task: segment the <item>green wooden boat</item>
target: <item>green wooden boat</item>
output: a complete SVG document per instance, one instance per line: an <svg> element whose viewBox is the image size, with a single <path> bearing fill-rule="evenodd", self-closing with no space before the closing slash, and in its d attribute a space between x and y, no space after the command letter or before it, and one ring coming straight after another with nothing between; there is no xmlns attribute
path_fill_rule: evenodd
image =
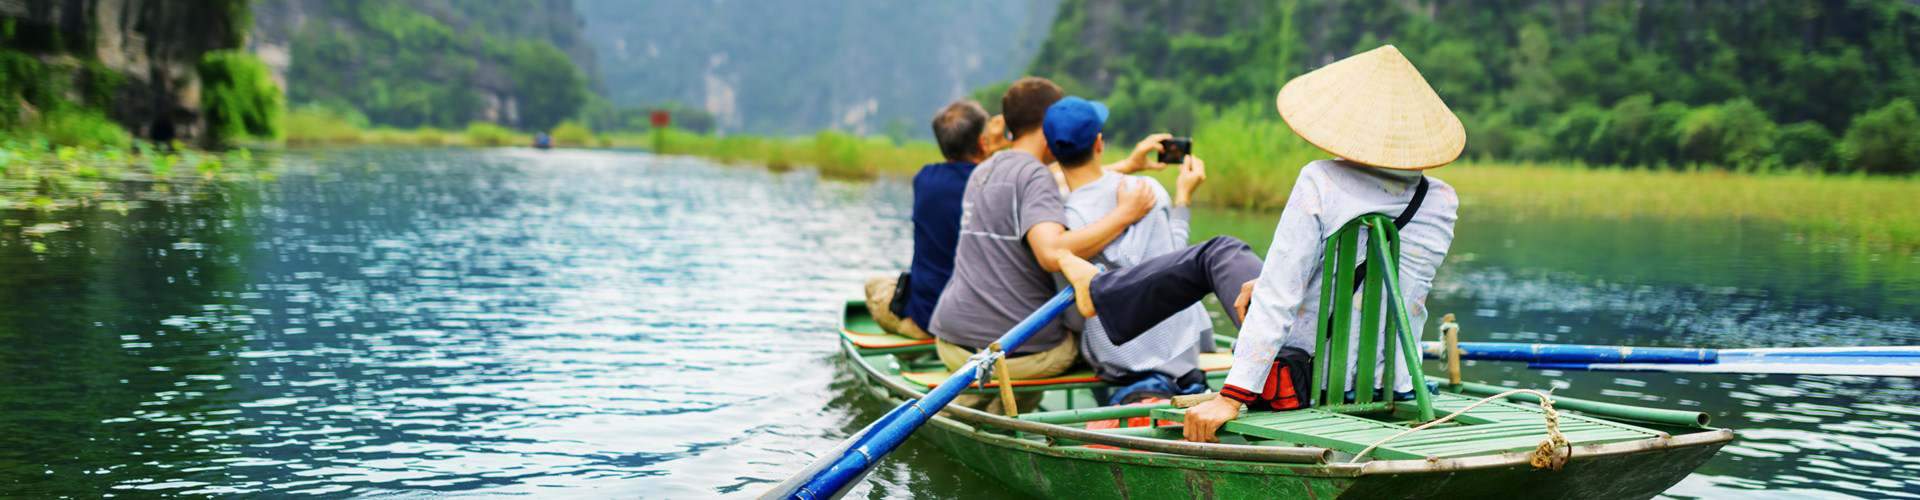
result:
<svg viewBox="0 0 1920 500"><path fill-rule="evenodd" d="M1462 382L1439 384L1440 392L1410 401L1375 401L1363 390L1356 400L1327 404L1326 394L1344 394L1345 375L1315 377L1313 408L1285 412L1247 413L1221 428L1219 444L1185 442L1180 435L1181 410L1170 405L1098 407L1091 391L1105 386L1088 371L1043 380L1011 382L1013 392L1043 392L1040 409L1013 417L950 405L916 434L981 473L1034 496L1091 498L1260 497L1319 498L1467 498L1520 493L1529 498L1650 498L1676 484L1734 438L1732 430L1709 428L1706 414L1555 397L1550 398L1566 445L1549 454L1536 450L1547 437L1547 414L1533 395L1511 395L1482 402L1507 388ZM919 397L948 375L929 342L891 335L876 326L862 301L844 305L840 341L847 364L871 396L892 406ZM1387 325L1363 320L1362 331L1378 327L1380 343L1360 334L1362 366L1374 366L1372 352L1404 354L1420 366L1398 297L1395 271L1368 274L1362 299L1365 316L1386 306ZM1352 269L1357 234L1365 232L1378 244L1366 244L1376 261L1395 262L1397 237L1386 219L1364 217L1336 235L1324 269ZM1346 352L1348 323L1332 311L1352 310L1352 298L1327 295L1318 352ZM1202 361L1216 390L1226 371L1220 354ZM1316 360L1316 373L1332 375L1344 371L1344 360ZM1324 277L1336 289L1351 289L1352 273L1330 272ZM1358 387L1371 387L1375 374L1391 381L1388 373L1355 373ZM1410 428L1462 410L1451 419L1409 434ZM997 384L967 389L978 394L1000 394ZM1557 466L1536 467L1536 460L1561 456ZM1416 386L1425 386L1424 373L1413 371ZM1220 337L1215 341L1227 352L1231 339Z"/></svg>

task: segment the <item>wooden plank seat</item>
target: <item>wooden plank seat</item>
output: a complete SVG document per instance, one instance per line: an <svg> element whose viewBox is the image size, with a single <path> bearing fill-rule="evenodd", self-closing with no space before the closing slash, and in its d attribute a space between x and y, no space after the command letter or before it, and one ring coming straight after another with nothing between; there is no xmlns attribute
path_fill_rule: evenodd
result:
<svg viewBox="0 0 1920 500"><path fill-rule="evenodd" d="M1544 415L1540 408L1502 402L1492 402L1478 407L1447 424L1403 436L1375 449L1371 456L1380 459L1402 459L1447 458L1531 450L1546 437ZM1316 408L1292 411L1248 413L1222 427L1221 432L1240 435L1247 441L1271 441L1329 448L1354 455L1372 445L1417 425L1418 421L1394 417L1415 415L1418 411L1413 402L1398 402L1391 414L1377 414L1386 420L1342 412ZM1561 412L1559 419L1560 430L1575 446L1645 439L1660 436L1660 431ZM1479 399L1455 394L1440 394L1432 397L1433 409L1446 414L1469 406ZM1184 409L1155 409L1151 414L1154 419L1177 422L1184 420Z"/></svg>
<svg viewBox="0 0 1920 500"><path fill-rule="evenodd" d="M933 350L934 339L916 339L885 331L874 320L862 300L849 300L845 307L841 337L865 353L895 353Z"/></svg>
<svg viewBox="0 0 1920 500"><path fill-rule="evenodd" d="M1104 387L1109 385L1099 380L1092 370L1084 370L1053 377L1037 379L1016 379L1011 381L1015 392L1029 392ZM910 383L925 389L931 389L944 382L952 373L942 367L931 367L927 369L916 371L903 367L900 372L901 377ZM1210 380L1224 378L1232 362L1232 354L1224 352L1200 354L1200 368L1207 373ZM999 387L997 381L989 381L983 388L969 389L969 392L988 392Z"/></svg>

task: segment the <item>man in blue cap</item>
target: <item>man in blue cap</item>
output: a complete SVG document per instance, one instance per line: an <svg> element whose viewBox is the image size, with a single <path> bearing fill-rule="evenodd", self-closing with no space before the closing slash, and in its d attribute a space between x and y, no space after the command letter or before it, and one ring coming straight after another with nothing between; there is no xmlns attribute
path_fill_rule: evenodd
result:
<svg viewBox="0 0 1920 500"><path fill-rule="evenodd" d="M1180 166L1177 196L1170 196L1156 180L1125 175L1100 166L1097 161L1105 149L1103 127L1110 112L1104 104L1068 96L1048 108L1043 125L1050 151L1058 161L1068 193L1066 199L1067 228L1075 229L1092 223L1115 209L1117 193L1124 187L1149 189L1154 195L1155 205L1148 214L1132 224L1125 233L1088 260L1115 269L1131 267L1149 259L1186 248L1189 235L1189 205L1194 191L1206 178L1205 163L1191 154ZM1104 381L1122 386L1106 398L1105 404L1127 404L1207 391L1205 376L1198 366L1200 349L1212 343L1212 320L1202 305L1196 303L1156 324L1131 341L1119 346L1109 339L1099 318L1088 319L1081 330L1081 352Z"/></svg>
<svg viewBox="0 0 1920 500"><path fill-rule="evenodd" d="M939 298L927 328L936 339L936 354L950 369L960 367L972 353L984 348L1051 298L1057 290L1053 275L1062 257L1092 257L1153 208L1152 194L1140 188L1121 189L1116 195L1116 208L1098 220L1077 229L1067 230L1064 199L1047 165L1054 160L1041 126L1049 108L1064 96L1059 87L1046 79L1029 77L1013 82L1001 100L1006 128L1014 135L1011 146L978 165L970 175L962 197L959 238L955 251L953 273ZM1047 323L1007 358L1007 370L1013 378L1041 378L1065 373L1078 359L1078 340L1058 320ZM963 394L954 404L997 411L998 399ZM1029 409L1037 405L1039 392L1020 396L1019 406Z"/></svg>

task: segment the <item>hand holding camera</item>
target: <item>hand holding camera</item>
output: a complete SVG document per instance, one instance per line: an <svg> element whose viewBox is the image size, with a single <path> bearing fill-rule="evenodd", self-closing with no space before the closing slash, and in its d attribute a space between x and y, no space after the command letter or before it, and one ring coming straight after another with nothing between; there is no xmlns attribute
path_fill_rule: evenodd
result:
<svg viewBox="0 0 1920 500"><path fill-rule="evenodd" d="M1117 168L1111 168L1120 173L1129 175L1143 171L1159 170L1167 167L1168 165L1151 161L1149 153L1159 152L1161 148L1161 142L1173 136L1164 132L1150 135L1138 142L1125 161L1119 164Z"/></svg>
<svg viewBox="0 0 1920 500"><path fill-rule="evenodd" d="M1192 193L1205 182L1207 174L1204 161L1197 157L1189 154L1184 157L1177 180L1177 188L1173 202L1175 207L1184 207L1190 205Z"/></svg>

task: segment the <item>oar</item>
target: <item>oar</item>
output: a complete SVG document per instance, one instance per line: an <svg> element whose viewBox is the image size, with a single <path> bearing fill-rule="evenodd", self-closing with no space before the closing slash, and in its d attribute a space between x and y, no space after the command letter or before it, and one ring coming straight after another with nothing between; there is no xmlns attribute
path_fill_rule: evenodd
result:
<svg viewBox="0 0 1920 500"><path fill-rule="evenodd" d="M1920 346L1888 346L1731 349L1650 347L1484 342L1460 342L1460 359L1527 362L1534 369L1682 372L1691 373L1728 373L1920 377ZM1430 359L1442 359L1446 353L1441 342L1423 342L1423 353Z"/></svg>
<svg viewBox="0 0 1920 500"><path fill-rule="evenodd" d="M1004 348L1000 354L984 351L959 368L947 379L921 399L905 402L848 439L842 445L789 480L765 494L761 498L794 498L807 500L838 497L861 478L883 457L892 451L910 435L975 381L978 366L991 366L993 358L1015 350L1067 308L1074 300L1072 288L1068 286L1001 337L998 342Z"/></svg>

